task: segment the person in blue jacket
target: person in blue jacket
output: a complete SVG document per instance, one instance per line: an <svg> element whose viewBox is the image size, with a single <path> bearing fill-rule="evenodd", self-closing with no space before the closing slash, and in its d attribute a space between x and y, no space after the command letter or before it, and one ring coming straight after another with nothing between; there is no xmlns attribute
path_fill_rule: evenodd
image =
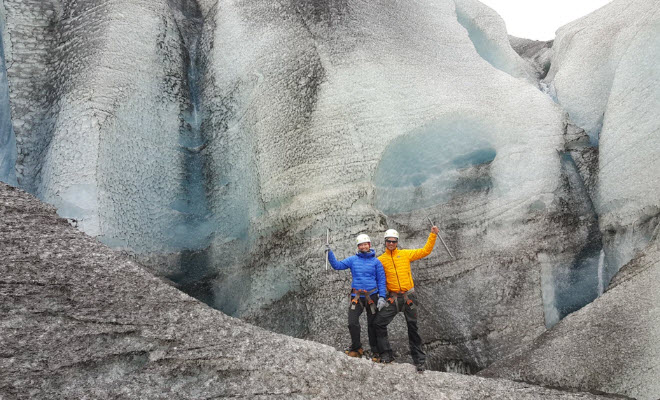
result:
<svg viewBox="0 0 660 400"><path fill-rule="evenodd" d="M328 245L325 246L328 253L328 259L333 269L338 270L350 269L352 274L351 300L348 312L348 326L351 338L351 346L347 352L350 357L361 357L364 352L360 338L360 329L359 318L362 313L363 309L367 309L368 334L370 347L375 360L378 358L376 333L373 323L377 311L388 305L385 300L386 293L386 279L382 263L375 257L375 253L371 246L371 241L368 235L362 234L357 237L358 253L339 262Z"/></svg>

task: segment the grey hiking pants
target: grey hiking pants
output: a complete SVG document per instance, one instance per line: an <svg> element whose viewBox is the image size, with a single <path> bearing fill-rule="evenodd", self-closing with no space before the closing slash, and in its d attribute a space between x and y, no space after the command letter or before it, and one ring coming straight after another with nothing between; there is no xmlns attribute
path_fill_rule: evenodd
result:
<svg viewBox="0 0 660 400"><path fill-rule="evenodd" d="M357 350L362 347L361 339L359 318L364 309L367 315L368 337L371 350L373 352L377 351L377 345L376 336L373 324L376 314L372 314L368 306L365 308L362 298L357 304L355 310L351 310L349 302L348 319L348 326L351 338L351 345L350 350ZM378 302L378 294L376 292L370 296L374 302Z"/></svg>
<svg viewBox="0 0 660 400"><path fill-rule="evenodd" d="M408 298L412 301L412 305L407 305L403 296L398 297L394 295L395 302L391 305L388 300L388 305L377 313L374 324L380 354L391 353L391 347L388 339L387 326L400 311L403 311L407 324L410 353L415 364L424 364L426 360L426 355L422 348L422 340L418 332L417 319L417 296L413 293L409 293Z"/></svg>

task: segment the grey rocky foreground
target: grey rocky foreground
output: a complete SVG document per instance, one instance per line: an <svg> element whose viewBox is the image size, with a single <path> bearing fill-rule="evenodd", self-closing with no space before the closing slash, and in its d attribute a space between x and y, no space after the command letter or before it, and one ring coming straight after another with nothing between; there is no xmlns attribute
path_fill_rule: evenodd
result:
<svg viewBox="0 0 660 400"><path fill-rule="evenodd" d="M148 273L132 261L73 228L56 216L53 209L20 190L0 184L0 292L3 319L0 325L0 397L4 398L241 398L352 398L365 395L393 398L476 399L482 398L511 399L592 399L604 397L583 393L571 393L498 379L490 379L435 372L416 374L410 365L378 365L366 360L350 359L331 347L271 333L220 313L176 290Z"/></svg>
<svg viewBox="0 0 660 400"><path fill-rule="evenodd" d="M551 330L539 337L529 348L523 349L515 356L493 365L479 374L484 376L503 377L552 386L572 387L584 390L597 390L627 395L635 398L652 400L660 398L660 339L660 242L656 239L646 250L623 268L612 282L608 291L601 297L581 310L567 317Z"/></svg>

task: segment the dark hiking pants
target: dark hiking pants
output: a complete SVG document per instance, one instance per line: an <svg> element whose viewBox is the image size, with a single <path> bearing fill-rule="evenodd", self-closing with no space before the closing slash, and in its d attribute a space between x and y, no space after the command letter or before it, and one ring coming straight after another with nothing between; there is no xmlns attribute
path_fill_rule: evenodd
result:
<svg viewBox="0 0 660 400"><path fill-rule="evenodd" d="M396 300L394 304L388 303L387 307L383 308L378 312L374 322L379 352L382 354L391 353L391 347L388 338L387 327L399 311L403 311L407 324L410 353L415 364L424 364L426 359L426 355L422 349L422 340L418 332L417 319L417 307L418 302L415 294L412 293L407 296L413 302L412 306L407 305L403 297L394 297Z"/></svg>
<svg viewBox="0 0 660 400"><path fill-rule="evenodd" d="M360 327L359 318L363 311L366 302L363 297L358 302L354 310L349 305L348 316L348 326L351 338L351 345L350 350L359 350L362 346L360 335ZM366 311L368 327L368 334L369 342L372 352L376 352L377 348L376 333L373 325L376 314L372 314L370 308L366 307ZM370 296L373 301L375 306L378 300L378 294L375 293Z"/></svg>

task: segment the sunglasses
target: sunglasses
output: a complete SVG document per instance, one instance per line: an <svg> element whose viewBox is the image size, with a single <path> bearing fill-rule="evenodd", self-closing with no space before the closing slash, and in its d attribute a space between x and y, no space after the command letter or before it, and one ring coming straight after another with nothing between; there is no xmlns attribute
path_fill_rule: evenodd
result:
<svg viewBox="0 0 660 400"><path fill-rule="evenodd" d="M399 241L395 240L386 240L386 243L396 243Z"/></svg>

